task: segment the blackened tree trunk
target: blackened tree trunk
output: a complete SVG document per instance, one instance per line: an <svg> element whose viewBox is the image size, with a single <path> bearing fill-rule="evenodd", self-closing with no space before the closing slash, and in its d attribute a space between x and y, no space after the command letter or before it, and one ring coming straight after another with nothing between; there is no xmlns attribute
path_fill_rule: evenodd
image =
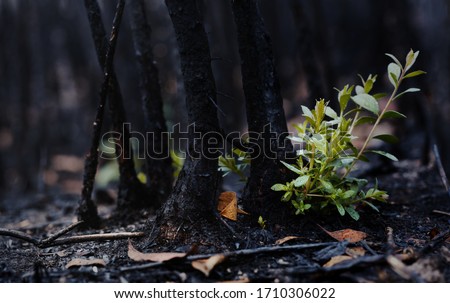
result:
<svg viewBox="0 0 450 303"><path fill-rule="evenodd" d="M146 120L146 129L147 135L146 139L147 185L150 191L152 197L156 198L156 202L158 206L166 199L170 192L172 185L172 171L171 160L169 152L168 136L166 123L163 112L163 103L161 93L161 89L159 81L158 70L154 62L151 40L151 28L147 21L145 10L145 5L143 0L129 0L129 8L132 31L140 75L140 85L144 112Z"/></svg>
<svg viewBox="0 0 450 303"><path fill-rule="evenodd" d="M210 217L214 214L214 205L217 198L217 189L220 176L218 172L218 155L208 153L208 147L215 147L206 143L208 135L214 136L218 134L219 126L216 107L211 100L215 100L215 84L211 68L210 52L208 42L196 1L172 0L165 0L175 30L180 56L186 96L186 104L188 115L188 121L191 125L189 135L188 153L182 170L179 175L173 191L159 213L156 224L160 229L160 239L173 239L176 234L181 238L182 231L176 231L184 222L198 222L198 220Z"/></svg>
<svg viewBox="0 0 450 303"><path fill-rule="evenodd" d="M111 74L109 98L109 104L112 120L113 130L115 134L120 134L120 138L116 138L116 154L119 166L120 176L118 194L118 209L137 208L147 207L151 205L147 189L137 178L133 160L133 152L130 145L130 131L125 123L126 119L122 96L117 78L113 70ZM96 0L85 0L85 6L86 8L99 63L102 69L105 70L105 62L108 42L105 29L102 21L100 8Z"/></svg>
<svg viewBox="0 0 450 303"><path fill-rule="evenodd" d="M279 159L284 157L285 153L293 150L290 142L286 139L287 133L286 119L284 114L279 82L274 64L270 38L266 30L258 8L256 0L235 0L233 4L233 11L238 34L239 50L241 60L243 85L246 101L248 127L252 149L252 155L250 175L243 194L243 199L245 207L252 215L257 216L261 215L265 218L277 219L281 213L279 205L279 195L271 190L271 186L277 182L283 182L287 171L279 165Z"/></svg>

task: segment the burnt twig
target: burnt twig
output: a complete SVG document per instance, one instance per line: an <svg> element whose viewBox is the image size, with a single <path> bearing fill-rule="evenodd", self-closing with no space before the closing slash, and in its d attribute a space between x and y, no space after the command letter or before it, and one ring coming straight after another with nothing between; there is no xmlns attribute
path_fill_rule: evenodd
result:
<svg viewBox="0 0 450 303"><path fill-rule="evenodd" d="M301 244L296 245L286 246L277 246L261 247L253 249L246 249L233 251L222 253L204 254L187 256L186 259L188 261L193 261L203 259L207 259L215 255L220 254L227 258L231 257L246 256L256 255L264 253L274 253L289 252L306 249L316 248L330 246L335 246L338 244L335 242L325 242L321 243ZM129 271L146 269L161 266L166 263L162 262L154 262L133 266L120 268L121 272Z"/></svg>
<svg viewBox="0 0 450 303"><path fill-rule="evenodd" d="M126 119L122 96L117 78L113 68L111 68L109 85L109 107L112 120L112 125L114 132L120 134L120 140L116 140L115 144L117 144L116 153L120 173L118 197L118 203L120 207L127 206L131 203L138 203L149 200L144 198L145 194L145 186L137 179L133 161L132 147L130 145L130 129L125 125ZM99 63L103 71L106 69L106 61L108 46L108 42L106 32L102 20L100 8L97 0L85 0L85 5ZM119 0L118 5L123 9L124 0Z"/></svg>
<svg viewBox="0 0 450 303"><path fill-rule="evenodd" d="M48 238L41 240L32 237L25 233L20 231L0 228L0 236L6 236L16 238L32 244L37 247L42 248L67 244L72 244L93 241L120 240L125 239L142 237L146 234L143 232L126 232L114 233L98 234L80 235L67 237L58 239L60 236L68 232L78 226L85 222L80 221L71 225L56 233L52 236Z"/></svg>
<svg viewBox="0 0 450 303"><path fill-rule="evenodd" d="M56 240L47 244L39 246L42 247L59 246L59 245L79 243L85 242L96 241L118 240L142 237L146 234L143 232L122 232L120 233L93 234L74 236L62 238Z"/></svg>
<svg viewBox="0 0 450 303"><path fill-rule="evenodd" d="M98 227L100 223L100 219L95 205L91 198L94 184L94 180L97 169L99 152L98 149L100 140L104 114L104 109L110 87L110 82L113 71L113 60L121 22L124 6L124 0L119 0L118 3L114 19L108 47L106 54L104 66L104 81L103 81L100 93L100 99L96 114L95 120L93 124L93 133L90 150L85 161L85 171L83 179L83 184L82 195L78 211L79 219L86 222L86 225L90 227Z"/></svg>
<svg viewBox="0 0 450 303"><path fill-rule="evenodd" d="M431 212L444 215L449 216L450 216L450 213L448 212L446 212L438 210L434 210Z"/></svg>
<svg viewBox="0 0 450 303"><path fill-rule="evenodd" d="M46 239L42 240L40 244L45 246L45 245L55 241L55 240L59 238L63 235L69 232L77 227L82 225L83 223L84 225L84 221L78 221L57 232L53 235L49 237Z"/></svg>
<svg viewBox="0 0 450 303"><path fill-rule="evenodd" d="M0 228L0 235L2 236L6 236L15 238L20 239L24 241L32 244L37 246L39 242L40 241L36 239L23 232L14 230Z"/></svg>

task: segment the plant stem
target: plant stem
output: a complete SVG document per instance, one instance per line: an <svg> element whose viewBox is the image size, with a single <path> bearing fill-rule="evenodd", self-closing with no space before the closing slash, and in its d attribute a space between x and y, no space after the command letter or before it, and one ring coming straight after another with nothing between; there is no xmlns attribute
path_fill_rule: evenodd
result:
<svg viewBox="0 0 450 303"><path fill-rule="evenodd" d="M396 86L395 86L393 91L386 105L378 116L370 132L358 154L356 158L356 159L347 170L343 177L344 178L351 172L354 166L359 159L362 154L364 153L367 146L372 139L375 130L381 121L383 116L389 107L390 105L394 100L401 83L405 74L405 68L402 68L402 70Z"/></svg>

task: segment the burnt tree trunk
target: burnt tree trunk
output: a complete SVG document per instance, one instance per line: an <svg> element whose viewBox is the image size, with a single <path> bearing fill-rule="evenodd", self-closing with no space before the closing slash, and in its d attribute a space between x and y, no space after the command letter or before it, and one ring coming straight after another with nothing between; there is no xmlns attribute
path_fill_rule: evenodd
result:
<svg viewBox="0 0 450 303"><path fill-rule="evenodd" d="M166 123L163 112L163 102L161 94L161 89L159 81L158 70L154 62L151 40L151 28L147 21L145 10L145 4L143 0L129 0L129 7L132 32L140 76L140 84L143 108L146 120L146 130L147 134L146 141L147 185L152 196L156 198L156 202L158 206L166 199L170 192L172 185L172 166L169 152L168 135Z"/></svg>
<svg viewBox="0 0 450 303"><path fill-rule="evenodd" d="M171 194L159 213L156 223L160 230L160 239L173 239L176 235L181 236L182 232L177 230L183 222L197 222L201 219L214 216L214 205L217 198L217 189L219 181L217 154L208 154L208 147L215 147L206 142L208 135L214 136L219 133L219 126L216 107L211 100L215 99L215 84L211 68L210 52L207 38L199 11L195 1L171 0L165 0L175 30L180 56L186 96L186 106L188 114L188 121L190 125L188 151L184 165Z"/></svg>
<svg viewBox="0 0 450 303"><path fill-rule="evenodd" d="M126 119L122 96L117 78L113 69L111 73L109 99L109 106L112 119L112 127L115 134L119 134L119 138L115 138L116 148L116 154L120 172L120 176L118 194L118 205L119 209L136 208L141 208L150 206L150 199L147 188L137 179L133 159L133 152L130 145L130 131L125 123ZM85 4L99 63L102 69L105 70L105 62L108 42L105 29L102 20L100 8L96 0L85 0Z"/></svg>
<svg viewBox="0 0 450 303"><path fill-rule="evenodd" d="M239 50L241 59L243 87L245 95L248 126L250 137L250 143L252 147L250 175L243 193L243 200L246 208L253 216L262 216L276 220L280 214L279 200L281 196L270 189L273 184L284 180L287 173L285 168L279 166L279 159L284 157L286 151L291 151L292 147L287 138L287 129L281 94L279 81L274 64L270 38L267 32L255 0L244 1L238 0L233 2L233 12L238 34Z"/></svg>

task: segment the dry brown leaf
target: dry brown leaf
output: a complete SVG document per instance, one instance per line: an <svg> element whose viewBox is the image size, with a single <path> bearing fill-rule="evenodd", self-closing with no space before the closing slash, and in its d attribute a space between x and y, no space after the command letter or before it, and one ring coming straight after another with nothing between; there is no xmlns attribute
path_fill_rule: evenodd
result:
<svg viewBox="0 0 450 303"><path fill-rule="evenodd" d="M217 208L219 212L221 212L235 199L237 204L237 197L236 193L231 191L226 191L228 192L222 192L219 196Z"/></svg>
<svg viewBox="0 0 450 303"><path fill-rule="evenodd" d="M351 248L346 248L346 254L354 258L360 257L365 255L366 252L364 248L360 247L353 247Z"/></svg>
<svg viewBox="0 0 450 303"><path fill-rule="evenodd" d="M292 240L301 238L302 237L294 236L287 236L281 239L276 240L275 244L277 245L281 245L287 242Z"/></svg>
<svg viewBox="0 0 450 303"><path fill-rule="evenodd" d="M75 258L77 259L73 259L67 263L66 267L67 269L71 267L78 266L88 266L92 265L99 266L106 266L106 262L102 259L85 259Z"/></svg>
<svg viewBox="0 0 450 303"><path fill-rule="evenodd" d="M237 214L243 214L248 215L248 213L238 208L237 201L237 196L235 192L229 191L227 192L223 192L220 194L218 203L217 208L221 215L226 218L235 221L237 221Z"/></svg>
<svg viewBox="0 0 450 303"><path fill-rule="evenodd" d="M340 256L335 256L331 258L328 262L323 265L323 267L331 267L339 263L347 260L351 260L352 258L352 257L344 255L338 255Z"/></svg>
<svg viewBox="0 0 450 303"><path fill-rule="evenodd" d="M345 229L331 232L322 227L322 226L318 225L321 229L333 238L339 241L345 241L345 240L351 243L355 243L360 241L366 238L367 234L361 231L359 231L351 229Z"/></svg>
<svg viewBox="0 0 450 303"><path fill-rule="evenodd" d="M221 215L226 218L235 221L237 221L237 196L235 192L222 192L219 197L219 200L217 208Z"/></svg>
<svg viewBox="0 0 450 303"><path fill-rule="evenodd" d="M208 277L212 269L217 265L224 261L226 257L223 255L219 254L211 257L207 259L203 259L192 261L191 266L192 264L192 267L200 271L205 274L206 277Z"/></svg>
<svg viewBox="0 0 450 303"><path fill-rule="evenodd" d="M140 252L134 248L130 241L128 247L128 257L133 260L136 261L162 262L170 260L174 258L182 258L186 256L186 253L171 252L153 253L144 253Z"/></svg>
<svg viewBox="0 0 450 303"><path fill-rule="evenodd" d="M237 210L238 215L239 214L250 215L249 213L239 208Z"/></svg>

